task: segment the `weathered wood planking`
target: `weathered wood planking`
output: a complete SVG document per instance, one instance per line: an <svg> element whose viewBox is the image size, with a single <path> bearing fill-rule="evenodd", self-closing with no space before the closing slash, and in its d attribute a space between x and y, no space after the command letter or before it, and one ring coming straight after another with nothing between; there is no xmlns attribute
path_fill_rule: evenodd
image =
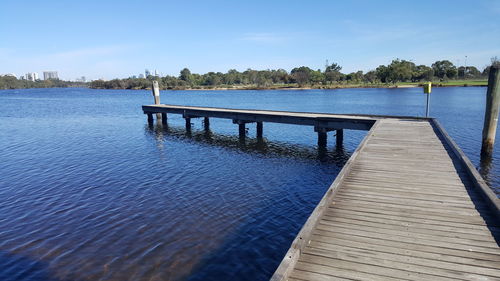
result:
<svg viewBox="0 0 500 281"><path fill-rule="evenodd" d="M499 207L498 198L484 182L470 162L435 119L421 120L379 119L343 169L295 239L271 280L500 280L500 249L496 241L500 238Z"/></svg>

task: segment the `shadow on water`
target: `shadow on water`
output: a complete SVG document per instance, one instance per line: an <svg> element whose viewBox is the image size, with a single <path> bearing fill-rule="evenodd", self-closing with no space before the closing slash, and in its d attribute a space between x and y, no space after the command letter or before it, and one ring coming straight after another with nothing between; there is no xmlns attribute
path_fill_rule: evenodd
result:
<svg viewBox="0 0 500 281"><path fill-rule="evenodd" d="M34 260L28 257L22 256L17 254L4 251L0 251L0 280L5 281L19 281L23 280L38 281L66 281L61 279L53 277L50 272L48 265L41 261Z"/></svg>
<svg viewBox="0 0 500 281"><path fill-rule="evenodd" d="M324 163L336 165L338 167L343 167L351 155L342 146L331 149L324 147L307 146L298 144L292 144L284 142L270 141L265 138L241 138L236 135L226 135L214 133L210 130L187 130L183 127L174 127L159 123L147 124L145 128L146 133L152 136L156 139L158 147L162 147L165 138L171 138L194 141L203 144L231 149L236 149L248 153L254 153L269 156L277 156L296 159L318 160Z"/></svg>
<svg viewBox="0 0 500 281"><path fill-rule="evenodd" d="M460 179L464 185L467 192L476 209L486 224L497 244L500 246L500 234L499 230L500 224L500 219L495 216L491 211L482 194L480 190L474 186L471 180L469 175L465 171L466 168L462 163L455 155L451 148L448 146L446 141L443 136L437 128L433 126L433 128L447 152L450 157ZM483 163L480 164L489 167L489 163ZM486 167L484 172L488 173L487 169ZM483 167L481 166L481 170L483 170Z"/></svg>
<svg viewBox="0 0 500 281"><path fill-rule="evenodd" d="M318 202L308 202L301 212L295 211L297 198L281 194L279 200L270 199L266 202L261 202L249 209L242 220L238 222L238 226L224 237L223 242L215 249L204 255L189 273L181 278L181 280L268 280L272 275L284 256L291 242ZM144 132L155 138L158 149L163 149L165 139L176 139L186 141L194 141L201 144L242 151L246 153L257 154L273 157L277 156L302 160L311 160L334 165L339 171L351 155L343 147L330 149L311 146L299 145L254 138L240 139L238 135L232 136L217 134L209 130L187 130L182 127L170 127L164 124L146 124Z"/></svg>

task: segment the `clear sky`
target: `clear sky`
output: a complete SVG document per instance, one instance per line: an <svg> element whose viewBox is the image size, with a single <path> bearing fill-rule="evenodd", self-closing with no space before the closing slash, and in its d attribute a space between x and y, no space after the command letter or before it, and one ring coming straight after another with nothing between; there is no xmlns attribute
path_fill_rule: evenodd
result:
<svg viewBox="0 0 500 281"><path fill-rule="evenodd" d="M287 69L304 65L315 69L324 68L326 59L341 64L343 72L371 70L396 58L411 60L416 63L429 65L437 60L446 59L463 66L467 55L467 64L483 69L494 55L500 57L500 0L452 1L443 0L395 1L292 1L253 0L249 1L140 1L116 0L64 1L0 0L0 73L24 74L32 71L57 70L61 79L74 79L83 75L90 79L105 78L122 78L143 73L145 68L156 69L163 74L176 75L186 66L193 72L226 71L233 68L242 71L246 69Z"/></svg>

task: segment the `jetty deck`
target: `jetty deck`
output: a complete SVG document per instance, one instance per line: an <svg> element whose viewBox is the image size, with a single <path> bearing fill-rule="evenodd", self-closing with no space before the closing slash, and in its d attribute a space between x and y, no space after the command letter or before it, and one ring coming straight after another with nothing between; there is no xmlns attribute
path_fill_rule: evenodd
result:
<svg viewBox="0 0 500 281"><path fill-rule="evenodd" d="M363 115L344 115L222 109L161 105L143 106L144 113L151 115L155 113L178 113L186 117L216 117L233 119L233 123L264 122L275 122L314 126L317 133L333 130L352 129L369 130L367 135L348 161L295 238L271 280L500 280L500 252L499 199L485 183L469 160L435 119Z"/></svg>

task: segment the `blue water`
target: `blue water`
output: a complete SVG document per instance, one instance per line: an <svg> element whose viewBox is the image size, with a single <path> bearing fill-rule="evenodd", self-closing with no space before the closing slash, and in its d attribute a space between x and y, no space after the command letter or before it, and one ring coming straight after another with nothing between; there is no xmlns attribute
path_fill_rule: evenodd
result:
<svg viewBox="0 0 500 281"><path fill-rule="evenodd" d="M266 280L271 276L298 231L342 167L365 135L363 131L345 131L343 148L337 150L331 134L327 151L317 150L314 128L279 124L264 124L264 141L255 140L255 128L249 124L247 139L242 143L237 136L237 127L229 120L211 119L211 131L205 132L200 119L193 119L193 131L185 132L183 118L171 114L168 126L149 125L139 106L153 102L149 91L69 89L0 90L0 280ZM406 115L422 116L425 112L425 97L421 89L344 89L340 90L230 91L162 91L162 103L190 105L319 112ZM499 153L495 152L491 163L480 165L479 157L486 88L433 88L430 114L436 117L482 173L496 192L500 193Z"/></svg>

